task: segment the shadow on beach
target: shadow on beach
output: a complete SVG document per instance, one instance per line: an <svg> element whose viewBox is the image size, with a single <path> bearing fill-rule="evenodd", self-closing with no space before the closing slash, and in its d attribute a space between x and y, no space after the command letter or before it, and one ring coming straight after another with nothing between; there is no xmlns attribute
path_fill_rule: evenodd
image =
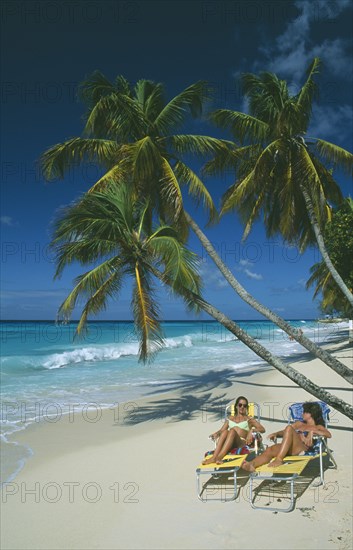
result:
<svg viewBox="0 0 353 550"><path fill-rule="evenodd" d="M211 391L230 388L235 384L243 384L247 386L256 386L272 388L289 388L301 392L302 388L294 384L290 385L278 385L258 383L240 379L259 372L255 368L252 372L240 373L232 369L224 369L220 371L210 371L197 375L181 375L179 379L168 383L160 384L158 388L145 397L150 397L175 391L181 395L170 394L158 400L135 407L126 413L124 420L124 425L128 426L156 420L164 420L168 423L177 422L199 418L203 422L221 422L224 418L225 405L231 400L226 393L213 397ZM261 414L261 421L268 422L282 422L287 421L282 417L268 417ZM330 428L348 431L353 431L351 428L330 424ZM350 388L328 388L324 389L346 389L351 392Z"/></svg>

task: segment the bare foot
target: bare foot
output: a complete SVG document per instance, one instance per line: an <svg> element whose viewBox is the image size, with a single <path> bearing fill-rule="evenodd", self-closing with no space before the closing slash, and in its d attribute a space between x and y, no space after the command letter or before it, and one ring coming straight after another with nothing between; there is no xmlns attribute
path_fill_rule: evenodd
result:
<svg viewBox="0 0 353 550"><path fill-rule="evenodd" d="M218 458L216 461L216 464L221 465L219 464L223 464L223 459Z"/></svg>
<svg viewBox="0 0 353 550"><path fill-rule="evenodd" d="M256 471L256 470L252 463L245 460L244 460L240 467L242 469L250 473L252 473Z"/></svg>
<svg viewBox="0 0 353 550"><path fill-rule="evenodd" d="M279 459L280 458L275 458L273 461L268 464L268 467L273 468L283 465L283 460Z"/></svg>
<svg viewBox="0 0 353 550"><path fill-rule="evenodd" d="M202 463L204 465L206 465L214 463L215 461L214 457L212 456L213 457L203 460Z"/></svg>

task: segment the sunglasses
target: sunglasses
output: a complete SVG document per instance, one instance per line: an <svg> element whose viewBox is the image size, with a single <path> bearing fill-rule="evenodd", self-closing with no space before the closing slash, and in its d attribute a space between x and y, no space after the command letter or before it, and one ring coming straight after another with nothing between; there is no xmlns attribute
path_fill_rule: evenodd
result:
<svg viewBox="0 0 353 550"><path fill-rule="evenodd" d="M238 407L247 407L248 405L244 403L240 403L239 402Z"/></svg>

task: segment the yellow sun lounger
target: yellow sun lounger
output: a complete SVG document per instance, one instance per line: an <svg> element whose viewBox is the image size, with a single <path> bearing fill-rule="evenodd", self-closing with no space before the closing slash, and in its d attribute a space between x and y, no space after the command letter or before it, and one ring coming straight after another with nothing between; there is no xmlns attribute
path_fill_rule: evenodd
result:
<svg viewBox="0 0 353 550"><path fill-rule="evenodd" d="M293 510L295 504L294 485L299 480L305 469L313 460L319 461L319 482L311 486L316 486L324 485L324 459L328 461L328 468L337 468L337 465L328 446L325 438L321 436L315 436L316 442L313 453L297 456L288 456L284 458L284 464L275 468L270 468L268 464L258 467L255 473L250 474L250 501L253 508L281 512L289 512ZM268 506L264 507L255 504L253 484L255 480L258 481L268 480L275 482L285 482L290 484L290 501L287 508L281 508ZM303 403L295 403L289 407L289 423L298 420L302 420ZM329 418L329 414L330 410L326 404L322 402L318 402L321 407L326 428Z"/></svg>
<svg viewBox="0 0 353 550"><path fill-rule="evenodd" d="M268 464L258 467L255 473L250 474L250 500L251 506L255 509L260 509L269 511L284 512L289 512L294 509L295 503L294 485L302 474L304 470L313 459L317 457L314 456L294 456L290 457L286 457L284 464L275 468L270 468ZM254 489L254 481L262 481L266 480L275 483L276 482L284 482L290 484L290 500L287 508L281 508L277 506L260 506L255 504Z"/></svg>
<svg viewBox="0 0 353 550"><path fill-rule="evenodd" d="M237 496L237 473L242 463L246 459L247 455L235 455L229 454L224 457L222 464L211 463L211 464L204 465L200 463L196 470L196 475L197 493L198 497L202 502L206 502L210 500L214 500L226 502L235 500ZM233 479L233 488L228 497L227 495L228 491L226 489L224 497L221 490L221 498L211 496L211 491L207 491L207 485L210 484L210 479L204 485L201 481L200 476L203 475L211 476L211 481L215 481L219 482L218 485L222 485L222 480L224 481L226 475Z"/></svg>
<svg viewBox="0 0 353 550"><path fill-rule="evenodd" d="M196 481L198 498L204 502L211 500L216 500L225 502L235 500L237 496L237 473L242 463L248 455L246 454L241 455L229 454L224 457L222 464L213 463L206 465L200 464L196 470ZM212 491L206 491L208 485L217 480L221 486L222 479L224 481L226 475L232 478L233 482L233 490L228 497L228 490L226 496L220 498L211 496ZM260 408L258 404L252 402L248 404L248 415L256 417L260 422ZM225 406L224 421L230 415L236 415L234 399ZM262 446L260 435L254 432L254 451L257 455ZM208 475L212 478L202 485L201 479L201 475ZM222 496L223 491L220 492ZM206 497L204 496L206 492Z"/></svg>

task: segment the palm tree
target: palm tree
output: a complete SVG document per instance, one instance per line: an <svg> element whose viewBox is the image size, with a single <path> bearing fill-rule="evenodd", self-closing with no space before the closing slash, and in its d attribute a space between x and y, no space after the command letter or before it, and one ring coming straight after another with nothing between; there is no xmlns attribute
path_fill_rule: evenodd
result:
<svg viewBox="0 0 353 550"><path fill-rule="evenodd" d="M242 144L229 153L221 151L217 158L205 168L212 173L230 166L236 170L237 180L227 191L223 198L222 214L236 209L245 225L244 240L248 235L255 220L263 215L268 238L280 233L286 242L298 244L301 251L316 241L325 262L333 278L353 307L353 296L332 263L326 249L321 230L331 218L332 205L342 202L342 196L338 185L332 175L333 168L340 168L352 175L353 155L342 148L321 139L306 136L310 121L313 101L316 90L314 78L320 63L316 57L309 68L307 80L298 93L291 96L287 83L271 73L266 72L259 75L245 74L242 78L244 94L248 100L250 114L221 109L212 113L211 118L218 127L230 129L235 139Z"/></svg>
<svg viewBox="0 0 353 550"><path fill-rule="evenodd" d="M198 201L202 201L209 212L210 220L216 220L217 214L211 196L198 176L181 160L185 154L199 155L203 158L207 155L215 154L225 157L232 143L206 136L171 133L183 123L188 113L198 116L208 96L205 83L198 82L190 86L167 103L164 98L163 86L147 80L139 80L134 88L122 77L118 77L114 83L110 83L101 73L96 72L80 86L80 96L87 106L86 121L83 138L77 137L52 147L43 154L41 160L44 176L49 180L63 176L71 165L87 161L96 161L103 168L104 174L93 186L90 191L101 190L115 182L128 180L133 187L136 196L149 197L150 207L146 213L151 229L153 210L164 223L176 226L180 237L186 240L189 224L196 233L205 247L242 298L274 322L343 377L351 380L352 373L347 367L293 328L282 319L260 304L242 288L217 255L210 249L211 245L191 217L183 208L181 186L186 185L190 194Z"/></svg>
<svg viewBox="0 0 353 550"><path fill-rule="evenodd" d="M163 346L163 337L158 316L158 309L153 293L152 276L156 277L184 299L189 307L202 309L234 334L260 357L312 394L331 405L349 418L353 418L353 407L320 387L272 354L238 326L200 296L200 282L196 269L196 256L183 246L174 228L166 226L156 227L150 235L147 228L148 201L136 203L130 187L120 184L116 189L112 188L87 194L75 204L64 210L55 225L52 246L56 252L57 278L65 267L75 261L82 265L97 264L93 268L78 277L74 288L60 307L60 313L67 321L80 298L86 300L76 332L83 332L88 314L96 314L107 307L108 300L120 292L124 276L131 276L135 282L133 293L132 308L135 324L140 340L140 359L146 361Z"/></svg>
<svg viewBox="0 0 353 550"><path fill-rule="evenodd" d="M148 196L150 200L150 222L152 218L152 209L163 221L175 224L186 239L188 228L184 217L181 187L186 185L190 194L198 201L202 201L210 215L210 219L214 219L217 215L212 199L207 189L198 177L181 159L183 153L203 156L216 153L231 145L231 142L200 135L184 135L171 133L181 126L190 113L195 117L200 115L203 103L208 99L208 89L205 83L200 81L188 87L167 103L164 98L164 90L162 84L156 84L148 80L139 80L134 88L121 76L117 77L114 83L110 83L100 72L96 72L80 85L79 95L87 106L86 121L82 137L77 137L56 145L45 152L40 159L44 176L48 181L63 176L70 166L86 161L97 162L106 171L90 190L99 190L113 182L129 179L133 184L136 196Z"/></svg>
<svg viewBox="0 0 353 550"><path fill-rule="evenodd" d="M200 291L200 279L195 269L197 257L181 244L174 229L164 225L158 226L150 233L146 233L148 206L148 201L141 203L132 200L131 188L121 184L116 188L105 189L104 193L94 192L88 193L75 204L63 210L55 223L53 240L51 244L55 251L57 267L55 277L60 277L65 267L75 261L83 265L94 264L93 268L77 277L74 288L59 308L59 319L68 320L80 299L85 301L76 332L78 336L85 329L88 316L106 309L109 298L118 295L126 278L131 278L134 282L132 301L132 307L136 330L140 337L140 360L147 361L163 346L163 338L151 275L151 265L164 267L164 276L168 278L171 288L175 285L197 293ZM197 305L185 299L188 306L197 310Z"/></svg>
<svg viewBox="0 0 353 550"><path fill-rule="evenodd" d="M353 223L353 200L347 197L333 214L332 221L327 224L324 231L324 235L328 250L333 261L337 269L349 287L353 289L353 269L352 262L346 261L353 256L353 235L352 231ZM315 284L314 299L321 291L322 295L322 300L321 305L323 310L332 309L341 312L342 315L352 318L353 313L353 309L347 301L342 293L337 291L337 287L324 261L322 261L313 265L311 269L311 276L307 282L306 287L308 288Z"/></svg>

